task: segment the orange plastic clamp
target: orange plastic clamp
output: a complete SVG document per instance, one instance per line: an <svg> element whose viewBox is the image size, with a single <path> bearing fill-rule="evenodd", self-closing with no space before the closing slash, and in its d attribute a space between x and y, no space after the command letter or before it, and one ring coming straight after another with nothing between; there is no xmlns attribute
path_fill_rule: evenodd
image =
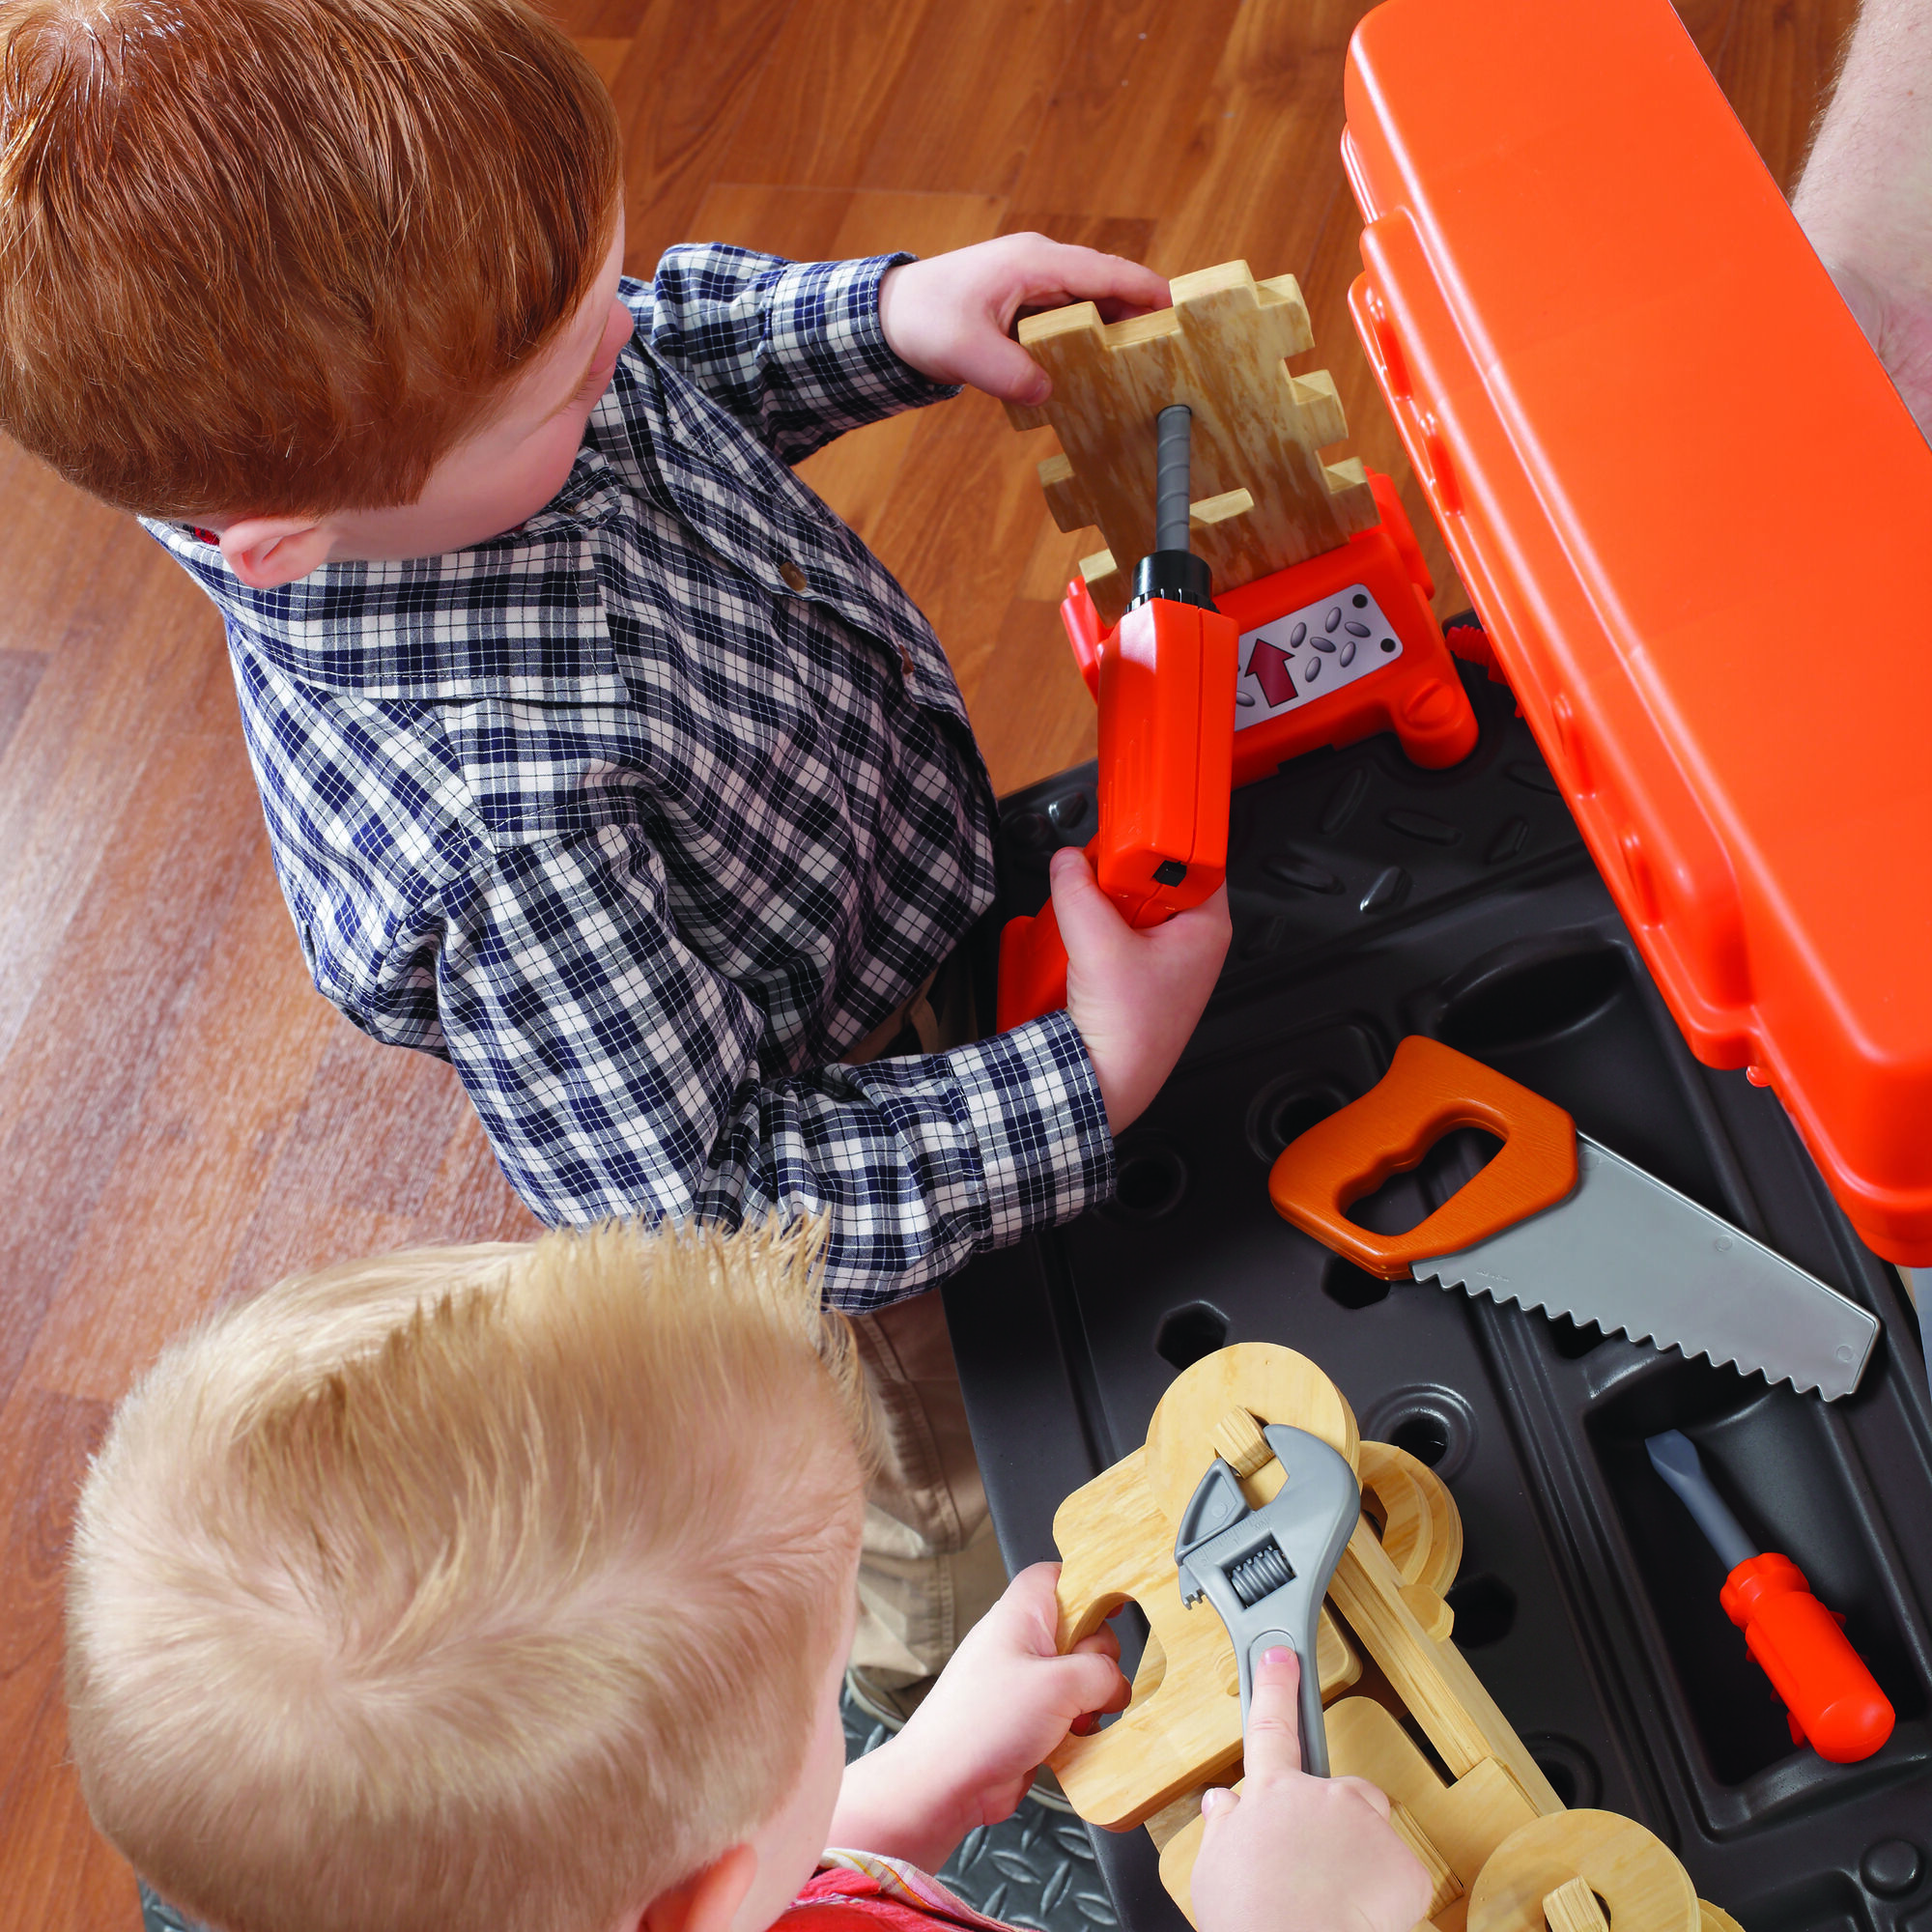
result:
<svg viewBox="0 0 1932 1932"><path fill-rule="evenodd" d="M1575 1126L1566 1111L1480 1063L1424 1036L1403 1038L1384 1076L1369 1092L1303 1133L1277 1157L1268 1179L1271 1202L1283 1217L1373 1274L1391 1280L1408 1278L1413 1262L1457 1251L1565 1199L1577 1182ZM1462 1127L1481 1128L1501 1138L1504 1146L1479 1173L1418 1225L1402 1236L1382 1236L1347 1218L1347 1208L1394 1174L1414 1168L1442 1135Z"/></svg>
<svg viewBox="0 0 1932 1932"><path fill-rule="evenodd" d="M1234 733L1233 779L1236 786L1269 776L1287 759L1318 748L1350 744L1378 730L1392 730L1412 763L1435 770L1457 763L1473 750L1479 733L1476 719L1430 605L1434 585L1398 495L1388 477L1370 469L1368 477L1381 521L1334 549L1235 588L1217 591L1217 603L1242 635L1359 582L1375 597L1403 644L1402 655L1369 676L1319 696L1308 695L1265 720ZM1063 613L1077 659L1080 654L1070 589Z"/></svg>

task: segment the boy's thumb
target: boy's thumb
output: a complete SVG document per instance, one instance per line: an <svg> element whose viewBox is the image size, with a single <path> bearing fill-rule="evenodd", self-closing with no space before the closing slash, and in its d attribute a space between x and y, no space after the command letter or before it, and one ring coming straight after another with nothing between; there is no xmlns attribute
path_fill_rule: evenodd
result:
<svg viewBox="0 0 1932 1932"><path fill-rule="evenodd" d="M1100 890L1083 850L1069 846L1057 851L1049 865L1053 909L1062 938L1071 955L1107 942L1125 926L1120 912Z"/></svg>
<svg viewBox="0 0 1932 1932"><path fill-rule="evenodd" d="M1004 401L1025 406L1037 406L1045 402L1053 390L1050 377L1026 350L1007 336L999 336L977 345L980 366L973 375L974 385Z"/></svg>

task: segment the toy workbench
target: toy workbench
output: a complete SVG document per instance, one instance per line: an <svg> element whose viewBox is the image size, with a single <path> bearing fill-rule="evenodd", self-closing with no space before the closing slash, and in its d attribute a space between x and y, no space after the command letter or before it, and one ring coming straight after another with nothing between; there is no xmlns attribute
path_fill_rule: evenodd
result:
<svg viewBox="0 0 1932 1932"><path fill-rule="evenodd" d="M980 1261L947 1288L948 1314L996 1522L1009 1566L1053 1556L1061 1505L1138 1453L1164 1394L1229 1344L1282 1344L1321 1367L1369 1444L1393 1445L1447 1486L1463 1536L1439 1619L1508 1728L1511 1783L1536 1809L1601 1806L1654 1833L1706 1900L1754 1932L1932 1932L1932 1403L1916 1317L1896 1268L1932 1264L1932 768L1920 750L1932 698L1932 624L1917 578L1932 515L1932 459L1665 1L1390 0L1360 26L1348 62L1346 163L1369 222L1352 307L1374 366L1480 618L1442 714L1475 723L1467 755L1421 759L1400 730L1352 726L1258 777L1237 758L1225 850L1236 938L1216 995L1175 1076L1119 1146L1119 1196L1079 1222ZM1376 1086L1409 1035L1452 1046L1568 1111L1577 1129L1876 1316L1881 1333L1854 1392L1836 1401L1523 1308L1368 1272L1281 1219L1268 1174L1286 1147ZM1806 1747L1719 1601L1726 1572L1645 1450L1680 1430L1760 1547L1790 1552L1867 1664L1897 1720L1875 1752L1838 1763ZM1107 785L1087 766L1008 800L1001 837L1002 912L1037 912L1053 849L1093 838ZM1309 609L1242 614L1236 688L1261 709L1297 706L1322 620ZM1477 1173L1484 1151L1454 1134L1363 1203L1365 1225L1409 1228ZM1131 1932L1183 1925L1147 1831L1094 1834L1115 1901ZM1125 558L1100 554L1068 596L1077 653L1123 605ZM1084 491L1122 548L1065 430L1048 494ZM1234 523L1241 491L1217 472L1195 524ZM1355 506L1363 479L1330 464L1316 494ZM1439 664L1426 625L1401 645L1412 678ZM1131 1673L1150 1627L1130 1606L1118 1619ZM1436 1927L1463 1922L1446 1875Z"/></svg>

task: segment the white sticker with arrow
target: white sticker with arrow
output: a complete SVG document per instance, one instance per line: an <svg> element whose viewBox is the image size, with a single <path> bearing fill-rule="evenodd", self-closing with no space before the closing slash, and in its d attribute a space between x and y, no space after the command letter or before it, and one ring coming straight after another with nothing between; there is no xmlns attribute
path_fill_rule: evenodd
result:
<svg viewBox="0 0 1932 1932"><path fill-rule="evenodd" d="M1402 641L1366 585L1355 582L1320 601L1285 614L1240 635L1236 730L1267 721L1294 705L1302 708L1401 658Z"/></svg>

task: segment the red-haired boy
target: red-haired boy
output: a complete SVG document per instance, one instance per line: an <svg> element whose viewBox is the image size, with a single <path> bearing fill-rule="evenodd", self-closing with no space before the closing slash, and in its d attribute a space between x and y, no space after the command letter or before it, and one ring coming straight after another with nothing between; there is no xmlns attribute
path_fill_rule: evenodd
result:
<svg viewBox="0 0 1932 1932"><path fill-rule="evenodd" d="M516 1189L543 1220L825 1218L830 1299L853 1315L887 1424L857 1655L888 1689L932 1671L1002 1580L935 1297L925 1292L978 1252L1075 1215L1112 1188L1114 1137L1159 1087L1198 1017L1228 942L1224 900L1145 935L1124 927L1073 853L1057 861L1055 899L1070 956L1068 1011L976 1039L957 949L992 900L994 802L949 664L911 599L788 467L854 424L942 398L958 383L1036 401L1045 379L1005 332L1018 307L1094 297L1115 314L1164 302L1165 283L1134 264L1022 235L933 259L798 265L718 245L673 248L649 285L625 279L618 136L608 94L563 34L512 0L4 0L0 8L0 425L85 490L135 512L221 610L276 865L316 985L361 1029L453 1063Z"/></svg>

